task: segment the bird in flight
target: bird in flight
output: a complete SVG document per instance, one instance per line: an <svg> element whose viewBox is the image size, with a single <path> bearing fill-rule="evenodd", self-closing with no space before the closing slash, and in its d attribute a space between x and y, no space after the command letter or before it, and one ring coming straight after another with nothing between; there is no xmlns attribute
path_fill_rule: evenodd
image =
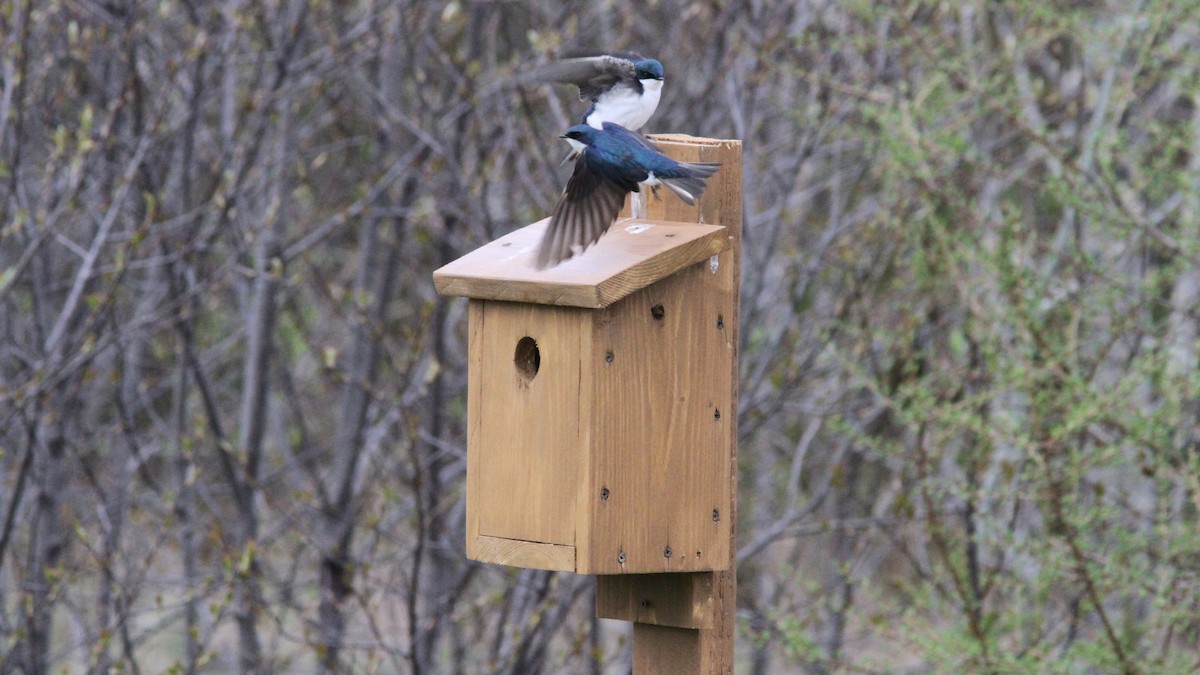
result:
<svg viewBox="0 0 1200 675"><path fill-rule="evenodd" d="M538 79L574 84L578 87L580 101L590 101L591 105L581 122L601 130L603 122L613 122L634 131L639 130L651 117L658 105L664 80L662 63L631 52L604 52L577 55L543 66L534 73Z"/></svg>
<svg viewBox="0 0 1200 675"><path fill-rule="evenodd" d="M592 103L580 121L598 130L602 129L605 122L612 122L633 131L641 129L657 109L664 81L663 67L659 61L629 52L606 52L576 55L542 67L533 74L539 79L573 84L578 87L580 100ZM572 159L583 148L572 139L568 139L574 151L566 160Z"/></svg>
<svg viewBox="0 0 1200 675"><path fill-rule="evenodd" d="M640 135L612 122L603 122L599 129L584 123L571 127L562 138L579 145L581 149L572 174L563 193L552 212L549 223L541 241L535 263L538 270L554 266L587 248L610 228L629 192L639 192L639 183L655 188L662 184L686 203L693 204L704 192L706 180L718 170L721 164L679 162L664 155L651 143Z"/></svg>

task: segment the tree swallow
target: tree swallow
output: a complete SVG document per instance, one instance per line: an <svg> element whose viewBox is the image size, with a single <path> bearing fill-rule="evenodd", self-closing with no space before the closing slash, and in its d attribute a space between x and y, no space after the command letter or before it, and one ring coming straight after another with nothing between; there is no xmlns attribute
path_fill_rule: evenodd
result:
<svg viewBox="0 0 1200 675"><path fill-rule="evenodd" d="M664 185L686 203L693 204L704 192L706 179L717 171L721 164L678 162L664 155L651 143L640 135L612 122L603 122L600 130L583 123L572 127L561 137L579 144L582 149L566 187L554 209L538 250L536 268L543 269L553 266L575 255L574 246L582 251L599 239L615 221L628 193L639 191L639 183L651 186Z"/></svg>
<svg viewBox="0 0 1200 675"><path fill-rule="evenodd" d="M638 54L625 52L580 55L551 64L537 71L537 76L544 80L570 83L578 86L580 100L592 103L580 122L601 130L605 122L611 122L636 132L648 121L658 106L664 79L662 64L658 60L645 58ZM572 139L568 139L577 154L583 147Z"/></svg>

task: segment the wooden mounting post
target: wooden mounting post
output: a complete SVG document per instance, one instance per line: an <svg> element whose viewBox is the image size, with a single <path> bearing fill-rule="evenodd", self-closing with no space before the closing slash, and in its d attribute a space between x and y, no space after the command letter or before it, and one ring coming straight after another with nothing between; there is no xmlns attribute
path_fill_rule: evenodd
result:
<svg viewBox="0 0 1200 675"><path fill-rule="evenodd" d="M736 519L739 295L742 242L742 173L740 141L704 139L678 135L651 136L665 154L681 161L716 161L723 166L709 182L700 204L690 207L663 190L659 199L646 195L647 218L720 225L726 227L730 245L717 256L717 271L711 283L712 292L718 296L728 349L732 351L729 408L725 415L729 443L717 449L726 455L716 460L726 464L732 492L730 513L714 513L714 518L729 518L728 566L724 571L613 575L597 576L597 614L602 618L633 621L633 671L634 675L666 673L694 674L733 673L736 577L736 548L734 540ZM709 265L679 274L710 274ZM696 452L712 452L713 448L696 448Z"/></svg>

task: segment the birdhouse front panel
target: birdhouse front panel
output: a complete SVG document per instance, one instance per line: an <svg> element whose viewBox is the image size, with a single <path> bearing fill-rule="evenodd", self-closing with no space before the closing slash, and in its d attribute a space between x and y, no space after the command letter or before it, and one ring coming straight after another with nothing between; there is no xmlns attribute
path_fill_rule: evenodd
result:
<svg viewBox="0 0 1200 675"><path fill-rule="evenodd" d="M590 312L582 309L500 301L471 300L469 318L470 379L469 384L468 528L478 535L468 545L478 547L480 536L485 543L502 544L509 552L523 542L553 546L575 546L579 479L584 453L581 443L578 406L581 383L579 356L586 340L590 340ZM542 563L558 569L575 569L572 552L550 548L558 553Z"/></svg>

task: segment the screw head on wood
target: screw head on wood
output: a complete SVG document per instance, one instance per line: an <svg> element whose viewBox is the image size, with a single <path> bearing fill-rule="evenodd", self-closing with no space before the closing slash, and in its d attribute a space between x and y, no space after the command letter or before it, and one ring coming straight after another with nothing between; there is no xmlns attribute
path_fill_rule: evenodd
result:
<svg viewBox="0 0 1200 675"><path fill-rule="evenodd" d="M657 304L651 307L651 311L652 317L656 320L662 320L665 315L665 310L662 304Z"/></svg>
<svg viewBox="0 0 1200 675"><path fill-rule="evenodd" d="M610 495L610 490L606 487L602 487L600 493L600 497L602 501L607 501Z"/></svg>
<svg viewBox="0 0 1200 675"><path fill-rule="evenodd" d="M614 359L614 353L610 350L606 351L605 358L605 363L609 364L613 363Z"/></svg>
<svg viewBox="0 0 1200 675"><path fill-rule="evenodd" d="M672 557L672 550L670 546L666 546L664 549L663 553L664 557L668 559Z"/></svg>

